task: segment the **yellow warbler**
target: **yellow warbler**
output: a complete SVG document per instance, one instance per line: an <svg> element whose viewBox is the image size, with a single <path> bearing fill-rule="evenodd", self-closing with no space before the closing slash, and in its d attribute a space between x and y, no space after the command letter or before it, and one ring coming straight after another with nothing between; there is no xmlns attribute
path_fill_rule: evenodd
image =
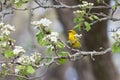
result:
<svg viewBox="0 0 120 80"><path fill-rule="evenodd" d="M69 43L72 48L80 48L81 46L79 38L75 36L76 32L73 30L69 30L68 33L68 37Z"/></svg>

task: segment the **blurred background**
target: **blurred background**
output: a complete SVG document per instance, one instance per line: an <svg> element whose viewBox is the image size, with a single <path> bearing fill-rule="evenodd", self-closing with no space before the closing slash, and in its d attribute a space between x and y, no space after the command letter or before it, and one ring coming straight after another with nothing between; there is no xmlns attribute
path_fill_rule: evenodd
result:
<svg viewBox="0 0 120 80"><path fill-rule="evenodd" d="M35 51L39 51L39 52L44 54L44 47L42 47L37 44L35 35L37 31L36 30L30 23L33 21L39 20L42 18L47 18L51 20L52 21L52 25L50 27L52 30L53 31L59 32L63 41L67 42L67 37L66 39L67 34L67 30L72 29L73 29L74 23L72 22L74 17L73 12L72 14L73 9L57 9L57 10L53 8L38 8L34 10L31 10L32 7L36 7L38 5L33 1L31 0L30 2L22 5L21 9L28 8L28 10L14 10L14 12L15 13L6 15L3 20L4 22L15 26L16 30L17 31L13 32L11 36L16 40L16 45L23 46L24 48L27 52L26 52L28 55ZM46 74L41 78L44 80L120 80L120 79L116 78L120 75L120 55L118 52L117 54L113 54L109 56L103 57L104 55L99 57L95 57L95 61L91 60L88 58L77 60L74 62L68 62L64 65L56 66L58 65L51 66L49 69L43 68L37 71L35 75L37 76L41 75L42 76L44 72ZM98 40L95 38L93 38L97 35L94 34L98 34L97 36L100 37L100 40L103 39L103 41L98 42L98 45L102 45L104 49L104 46L109 45L107 47L111 47L111 46L114 41L111 36L112 36L112 33L108 31L110 31L110 30L120 26L120 21L115 22L111 21L106 22L104 21L101 25L99 24L93 25L95 26L98 25L103 27L100 28L102 29L97 30L97 28L94 29L94 27L92 28L97 31L92 31L88 32L90 33L82 32L85 37L84 36L82 41L83 43L84 50L96 50L95 46L94 46L88 43L90 43L91 40L93 41L91 43L94 44L94 40ZM65 4L70 5L78 4L80 3L76 0L57 0ZM57 3L53 0L37 0L43 4L48 5L52 5ZM117 9L113 16L115 17L119 17L120 11L120 9ZM112 1L106 0L106 3L110 3L112 5L114 4L114 0L110 0ZM8 8L4 8L5 11L11 11L11 7L6 7ZM110 11L102 11L108 14L109 14ZM94 0L87 0L90 1L94 2ZM105 29L103 26L108 26ZM91 36L90 38L86 36ZM97 44L97 42L96 41L95 45ZM106 37L106 38L102 38L102 37ZM102 32L103 30L104 34ZM107 36L102 36L105 35ZM108 44L105 43L107 42ZM42 75L41 73L42 71Z"/></svg>

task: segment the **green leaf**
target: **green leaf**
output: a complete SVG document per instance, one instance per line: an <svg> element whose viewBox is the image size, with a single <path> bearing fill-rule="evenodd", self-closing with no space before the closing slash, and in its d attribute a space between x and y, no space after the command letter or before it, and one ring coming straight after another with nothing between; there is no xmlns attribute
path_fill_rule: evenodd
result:
<svg viewBox="0 0 120 80"><path fill-rule="evenodd" d="M73 21L75 24L78 20L78 18L74 18Z"/></svg>
<svg viewBox="0 0 120 80"><path fill-rule="evenodd" d="M15 6L19 8L23 3L23 0L16 0L13 2L17 5Z"/></svg>
<svg viewBox="0 0 120 80"><path fill-rule="evenodd" d="M50 46L48 49L47 47L46 55L50 55L49 54L52 50Z"/></svg>
<svg viewBox="0 0 120 80"><path fill-rule="evenodd" d="M44 40L42 43L43 36L44 38L44 33L42 32L40 32L36 35L38 43L41 45L45 44L44 43Z"/></svg>
<svg viewBox="0 0 120 80"><path fill-rule="evenodd" d="M58 41L56 45L58 46L56 47L63 48L66 46L64 44Z"/></svg>
<svg viewBox="0 0 120 80"><path fill-rule="evenodd" d="M117 53L120 52L120 43L119 42L115 42L112 46L112 51L113 53Z"/></svg>
<svg viewBox="0 0 120 80"><path fill-rule="evenodd" d="M77 24L84 21L85 19L81 17L78 17L73 19L74 23L78 23Z"/></svg>
<svg viewBox="0 0 120 80"><path fill-rule="evenodd" d="M81 31L81 27L82 23L80 23L76 25L75 24L74 29L79 29L77 30Z"/></svg>
<svg viewBox="0 0 120 80"><path fill-rule="evenodd" d="M92 22L94 20L91 15L89 18Z"/></svg>
<svg viewBox="0 0 120 80"><path fill-rule="evenodd" d="M35 69L31 66L27 66L27 72L31 74L33 74L35 71Z"/></svg>
<svg viewBox="0 0 120 80"><path fill-rule="evenodd" d="M93 14L93 18L98 20L100 18L98 16L94 15Z"/></svg>
<svg viewBox="0 0 120 80"><path fill-rule="evenodd" d="M4 56L7 58L13 57L14 55L12 51L13 50L6 50Z"/></svg>
<svg viewBox="0 0 120 80"><path fill-rule="evenodd" d="M81 17L79 17L78 20L77 24L78 23L83 22L85 19Z"/></svg>
<svg viewBox="0 0 120 80"><path fill-rule="evenodd" d="M85 28L86 26L86 31L92 30L91 29L91 27L89 23L88 22L84 22Z"/></svg>
<svg viewBox="0 0 120 80"><path fill-rule="evenodd" d="M15 69L24 70L25 68L25 66L21 65L19 65L15 67L17 68Z"/></svg>
<svg viewBox="0 0 120 80"><path fill-rule="evenodd" d="M67 56L68 54L67 53L69 52L62 51L57 54L57 55L61 57L63 56Z"/></svg>
<svg viewBox="0 0 120 80"><path fill-rule="evenodd" d="M30 73L27 72L27 70L28 66L23 65L20 65L16 66L16 69L20 70L19 71L19 75L23 75L22 76L30 74Z"/></svg>
<svg viewBox="0 0 120 80"><path fill-rule="evenodd" d="M45 46L47 42L44 40L40 41L39 42L41 46Z"/></svg>
<svg viewBox="0 0 120 80"><path fill-rule="evenodd" d="M112 8L112 10L115 10L117 6L115 5L113 5Z"/></svg>
<svg viewBox="0 0 120 80"><path fill-rule="evenodd" d="M80 24L78 24L74 26L74 29L78 28L79 26L80 28Z"/></svg>
<svg viewBox="0 0 120 80"><path fill-rule="evenodd" d="M66 59L58 59L57 62L61 64L65 64L66 63Z"/></svg>

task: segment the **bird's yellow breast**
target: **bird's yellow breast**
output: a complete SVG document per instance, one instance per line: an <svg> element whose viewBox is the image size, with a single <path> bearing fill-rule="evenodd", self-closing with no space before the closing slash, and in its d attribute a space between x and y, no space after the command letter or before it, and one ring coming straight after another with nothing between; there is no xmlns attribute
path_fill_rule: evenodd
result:
<svg viewBox="0 0 120 80"><path fill-rule="evenodd" d="M73 33L72 29L70 32L69 30L68 37L69 43L71 47L75 48L79 48L81 46L78 38L74 36L76 34L75 30Z"/></svg>
<svg viewBox="0 0 120 80"><path fill-rule="evenodd" d="M70 33L69 32L69 37L68 35L69 39L68 37L69 41L74 41L76 38L75 39L74 34Z"/></svg>

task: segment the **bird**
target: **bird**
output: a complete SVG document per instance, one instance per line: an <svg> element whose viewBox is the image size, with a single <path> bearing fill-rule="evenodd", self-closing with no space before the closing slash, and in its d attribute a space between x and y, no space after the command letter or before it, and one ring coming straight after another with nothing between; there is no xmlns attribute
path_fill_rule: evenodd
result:
<svg viewBox="0 0 120 80"><path fill-rule="evenodd" d="M80 48L81 46L81 44L79 38L76 36L75 35L77 34L75 30L71 29L73 30L68 30L68 40L70 47L74 48L77 49L75 48Z"/></svg>

